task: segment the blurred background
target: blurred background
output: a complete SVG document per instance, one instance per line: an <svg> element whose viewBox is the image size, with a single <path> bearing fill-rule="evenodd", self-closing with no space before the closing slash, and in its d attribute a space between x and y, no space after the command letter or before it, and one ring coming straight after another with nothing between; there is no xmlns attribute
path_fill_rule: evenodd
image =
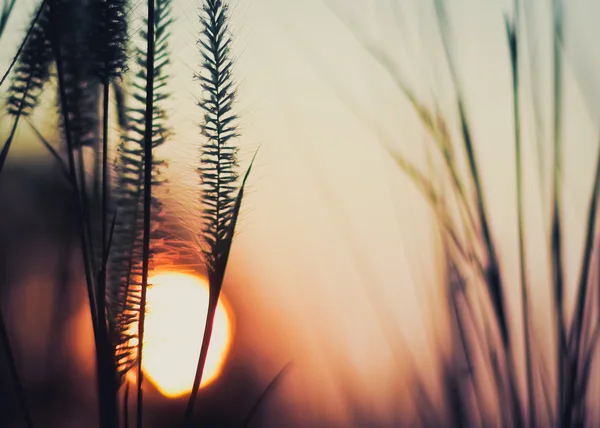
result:
<svg viewBox="0 0 600 428"><path fill-rule="evenodd" d="M449 334L443 285L445 273L434 214L410 178L399 169L390 154L401 152L418 165L426 167L425 133L405 95L399 89L389 69L395 69L423 103L433 103L453 122L456 101L432 1L233 0L231 6L241 136L239 140L243 166L260 146L245 198L223 290L235 315L235 337L220 378L201 391L199 413L208 426L239 426L266 385L286 364L291 363L259 409L253 427L411 426L416 408L416 376L435 393L440 372L438 358ZM90 323L75 234L74 209L63 193L66 185L50 155L27 125L20 125L0 186L0 302L38 426L77 427L95 424L94 357ZM520 323L511 78L504 17L513 10L511 1L447 0L446 4L453 52L476 147L491 220L514 322ZM563 111L564 247L567 290L575 290L583 243L584 226L596 159L600 110L600 60L596 19L600 14L600 2L569 0L564 7L564 107ZM549 278L545 250L549 190L541 180L551 169L551 2L544 0L523 1L521 15L525 50L522 85L527 251L534 320L542 344L551 343ZM173 0L169 121L175 134L160 150L169 163L164 204L176 222L189 229L199 226L196 160L201 140L198 125L202 118L197 103L202 91L193 77L201 62L196 44L199 28L196 0ZM38 5L36 0L20 0L0 43L0 71L7 69ZM148 384L147 426L167 427L183 411L185 399L168 400ZM51 143L59 146L55 91L49 87L32 120ZM20 426L9 383L2 382L0 425ZM2 112L0 136L7 136L11 119ZM132 15L139 16L146 2L131 1ZM567 307L572 306L574 293L567 291ZM131 31L142 25L141 19L132 20ZM376 58L387 57L387 69ZM188 334L200 337L201 328ZM518 339L515 352L523 352Z"/></svg>

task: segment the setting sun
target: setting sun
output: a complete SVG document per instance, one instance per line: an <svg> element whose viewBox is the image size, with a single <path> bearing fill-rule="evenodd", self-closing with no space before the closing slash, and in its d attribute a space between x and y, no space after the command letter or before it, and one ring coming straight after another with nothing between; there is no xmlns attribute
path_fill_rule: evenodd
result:
<svg viewBox="0 0 600 428"><path fill-rule="evenodd" d="M153 275L149 280L150 286L147 291L147 311L145 326L143 369L146 376L163 395L171 398L183 395L191 391L198 360L206 316L209 293L206 281L193 275L171 272ZM213 381L219 376L232 341L232 329L231 314L226 308L221 297L216 313L214 327L202 381L201 387L205 386Z"/></svg>

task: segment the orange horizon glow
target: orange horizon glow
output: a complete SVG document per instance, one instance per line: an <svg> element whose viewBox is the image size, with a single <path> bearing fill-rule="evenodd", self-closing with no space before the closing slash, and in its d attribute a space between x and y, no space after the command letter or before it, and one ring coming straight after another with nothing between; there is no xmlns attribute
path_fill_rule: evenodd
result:
<svg viewBox="0 0 600 428"><path fill-rule="evenodd" d="M163 395L169 398L175 398L187 394L191 391L198 361L207 312L209 293L208 285L205 279L191 274L174 272L161 272L150 277L147 292L147 309L145 323L144 346L142 368L146 377L158 390ZM233 337L232 314L221 296L216 312L213 331L200 388L204 387L216 380L221 372L229 351Z"/></svg>

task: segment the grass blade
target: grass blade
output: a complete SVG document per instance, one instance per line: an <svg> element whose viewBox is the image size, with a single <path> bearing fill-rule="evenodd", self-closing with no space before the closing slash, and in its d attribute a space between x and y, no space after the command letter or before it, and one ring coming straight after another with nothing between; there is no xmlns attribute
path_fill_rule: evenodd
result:
<svg viewBox="0 0 600 428"><path fill-rule="evenodd" d="M469 168L472 183L476 193L476 200L478 216L481 228L481 233L487 257L486 283L490 296L503 342L510 390L512 402L513 419L516 427L522 427L524 423L522 408L516 383L516 375L511 343L505 302L503 294L503 286L496 249L492 236L486 209L485 197L479 168L475 153L471 134L462 97L462 91L450 46L449 23L444 4L442 0L435 0L434 4L440 30L445 55L457 96L457 104L466 157Z"/></svg>
<svg viewBox="0 0 600 428"><path fill-rule="evenodd" d="M26 121L44 146L57 161L64 175L69 179L69 170L68 166L58 152L54 148L43 136L37 128L31 121L32 120L27 119Z"/></svg>
<svg viewBox="0 0 600 428"><path fill-rule="evenodd" d="M57 0L49 0L50 27L50 36L53 53L56 62L61 110L63 117L67 147L70 180L78 211L77 217L86 282L95 344L96 360L100 362L104 361L102 341L98 327L97 308L97 301L94 286L94 278L91 270L90 249L87 223L90 219L86 215L77 180L73 141L71 135L70 118L68 114L68 98L66 93L62 54L61 49L61 18L57 9ZM98 396L101 413L103 410L103 387L101 379L97 379Z"/></svg>
<svg viewBox="0 0 600 428"><path fill-rule="evenodd" d="M561 139L562 123L561 119L562 107L562 59L560 50L562 43L562 0L552 0L553 12L553 95L554 99L553 108L553 151L551 227L550 239L552 272L557 340L557 404L558 414L557 421L562 427L570 419L568 406L565 402L565 371L567 362L565 359L567 348L566 328L564 318L564 282L562 247L562 231L560 209L561 201Z"/></svg>
<svg viewBox="0 0 600 428"><path fill-rule="evenodd" d="M16 390L17 399L24 419L27 427L30 428L34 427L28 404L26 393L21 380L10 342L3 315L0 310L0 346L3 346L5 350L5 355L8 360L10 376Z"/></svg>
<svg viewBox="0 0 600 428"><path fill-rule="evenodd" d="M282 380L284 375L288 372L292 365L292 362L290 361L277 373L265 388L255 402L241 426L244 428L249 428L262 403L263 403L268 396L278 385Z"/></svg>
<svg viewBox="0 0 600 428"><path fill-rule="evenodd" d="M146 296L148 281L150 249L152 186L152 163L153 149L152 138L153 134L154 86L155 32L155 0L148 0L147 32L146 91L146 99L144 145L144 171L143 216L143 242L141 295L138 328L137 394L137 428L143 428L143 372L142 368L143 358L143 349Z"/></svg>
<svg viewBox="0 0 600 428"><path fill-rule="evenodd" d="M209 270L209 285L210 289L207 316L200 355L192 389L189 400L187 405L184 419L185 423L191 423L193 415L193 409L201 381L205 363L207 358L209 345L213 327L214 319L227 263L243 197L244 189L258 151L258 149L254 155L243 179L237 195L227 230L225 235L226 237L222 244L222 254L217 260L215 264L214 270Z"/></svg>
<svg viewBox="0 0 600 428"><path fill-rule="evenodd" d="M187 425L192 422L195 401L200 386L213 326L214 319L238 216L245 183L253 163L251 163L241 186L236 189L238 163L237 158L238 147L234 140L238 137L237 128L237 116L232 112L236 94L235 87L232 75L233 63L230 52L232 42L229 30L228 4L221 0L203 0L199 17L202 28L198 42L203 63L200 73L195 75L205 94L198 104L204 112L204 119L200 127L206 142L201 146L200 166L198 170L202 186L201 202L203 207L202 220L202 240L206 246L203 250L209 285L209 302L201 349L193 385L184 416L184 421Z"/></svg>
<svg viewBox="0 0 600 428"><path fill-rule="evenodd" d="M1 37L3 33L7 23L12 13L14 7L16 3L16 0L4 0L4 5L3 3L2 11L0 11L0 37Z"/></svg>
<svg viewBox="0 0 600 428"><path fill-rule="evenodd" d="M565 393L565 412L563 423L570 420L570 412L569 408L573 406L573 401L575 397L580 356L582 352L582 342L584 318L586 313L585 307L587 299L590 278L593 247L596 234L596 228L598 208L598 200L600 189L600 147L599 149L594 182L588 210L583 258L577 292L576 305L573 323L569 335L569 350L570 360L568 373L566 377L567 381Z"/></svg>
<svg viewBox="0 0 600 428"><path fill-rule="evenodd" d="M27 43L29 38L33 31L46 5L47 0L43 0L37 12L34 17L30 26L24 38L8 68L0 80L0 88L7 78L19 58ZM0 37L3 32L5 23L5 19L6 13L3 13L2 18L3 18L0 22ZM14 5L16 0L12 0L9 10L9 15Z"/></svg>
<svg viewBox="0 0 600 428"><path fill-rule="evenodd" d="M529 305L525 248L523 195L522 158L519 98L519 84L518 39L517 29L518 23L518 4L515 4L515 17L512 23L505 17L505 22L511 61L512 75L514 130L515 149L517 209L518 237L521 293L523 324L528 402L529 407L528 418L528 427L534 428L536 420L536 406L534 394L534 390L530 331L531 327L529 319Z"/></svg>

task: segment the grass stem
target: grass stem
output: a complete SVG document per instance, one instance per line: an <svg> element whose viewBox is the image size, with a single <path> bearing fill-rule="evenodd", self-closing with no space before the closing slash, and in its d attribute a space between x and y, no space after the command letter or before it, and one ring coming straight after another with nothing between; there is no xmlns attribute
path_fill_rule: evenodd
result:
<svg viewBox="0 0 600 428"><path fill-rule="evenodd" d="M517 31L518 21L518 4L515 2L515 16L512 24L506 18L506 26L510 55L512 74L512 84L515 152L516 178L518 238L521 293L525 355L525 364L529 410L528 415L528 427L533 428L536 422L536 407L534 390L530 331L529 306L525 244L523 195L522 158L519 94L518 37Z"/></svg>
<svg viewBox="0 0 600 428"><path fill-rule="evenodd" d="M144 134L144 173L143 222L142 277L138 331L138 355L137 378L137 428L143 428L143 349L146 297L148 282L150 250L151 202L152 180L152 152L153 146L152 142L153 130L154 79L155 11L155 0L148 0L147 33L146 91L145 127Z"/></svg>

